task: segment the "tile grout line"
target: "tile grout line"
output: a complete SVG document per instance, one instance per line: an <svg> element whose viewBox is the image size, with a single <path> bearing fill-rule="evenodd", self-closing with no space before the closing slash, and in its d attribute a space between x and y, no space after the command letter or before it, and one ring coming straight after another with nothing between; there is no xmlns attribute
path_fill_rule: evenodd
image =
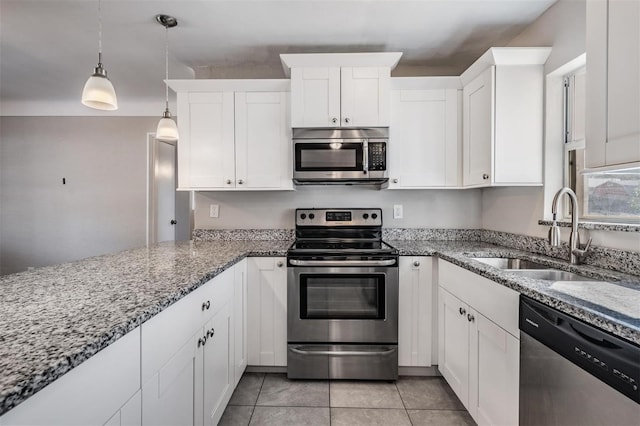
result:
<svg viewBox="0 0 640 426"><path fill-rule="evenodd" d="M394 385L397 391L404 408L406 414L408 419L411 426L413 426L413 423L410 416L409 416L407 408L404 400L400 391L399 390L397 383L399 379L394 382Z"/></svg>
<svg viewBox="0 0 640 426"><path fill-rule="evenodd" d="M257 395L254 403L252 412L250 417L249 420L248 426L251 424L251 421L255 412L256 407L257 403L258 400L264 384L264 382L266 379L266 373L263 373L263 376L259 391L258 390L258 395Z"/></svg>

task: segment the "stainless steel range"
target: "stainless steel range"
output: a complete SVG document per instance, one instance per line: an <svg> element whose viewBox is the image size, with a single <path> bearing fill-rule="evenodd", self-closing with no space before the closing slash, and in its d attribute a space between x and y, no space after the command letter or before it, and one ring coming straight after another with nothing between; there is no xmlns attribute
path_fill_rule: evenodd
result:
<svg viewBox="0 0 640 426"><path fill-rule="evenodd" d="M396 380L398 375L398 253L396 249L382 241L382 210L373 209L296 209L296 240L288 252L288 377L295 379L353 379Z"/></svg>

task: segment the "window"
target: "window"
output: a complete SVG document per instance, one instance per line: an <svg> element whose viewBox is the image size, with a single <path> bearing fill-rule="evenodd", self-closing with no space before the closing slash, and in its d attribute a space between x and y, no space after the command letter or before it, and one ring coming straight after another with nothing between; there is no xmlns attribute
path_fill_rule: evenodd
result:
<svg viewBox="0 0 640 426"><path fill-rule="evenodd" d="M571 188L576 193L579 203L579 211L581 218L591 220L613 222L633 222L640 221L640 167L598 172L584 172L585 166L585 136L586 100L585 91L586 69L582 68L564 77L564 143L565 185ZM567 198L564 211L570 214L570 206Z"/></svg>

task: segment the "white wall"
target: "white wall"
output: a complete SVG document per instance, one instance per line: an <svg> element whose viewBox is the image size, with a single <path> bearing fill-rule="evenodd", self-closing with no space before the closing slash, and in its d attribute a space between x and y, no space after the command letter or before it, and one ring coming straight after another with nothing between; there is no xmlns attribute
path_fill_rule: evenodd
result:
<svg viewBox="0 0 640 426"><path fill-rule="evenodd" d="M383 221L385 227L393 228L406 227L455 228L476 229L481 226L481 190L376 190L366 187L337 187L305 186L291 192L222 192L196 193L195 227L227 229L234 228L285 228L289 229L294 228L294 208L325 207L379 207L383 209ZM403 204L404 219L393 219L393 204ZM216 204L220 205L219 218L209 218L209 204Z"/></svg>
<svg viewBox="0 0 640 426"><path fill-rule="evenodd" d="M147 162L146 133L155 131L157 117L0 117L0 273L5 274L24 270L30 266L38 267L121 250L146 244L146 166Z"/></svg>

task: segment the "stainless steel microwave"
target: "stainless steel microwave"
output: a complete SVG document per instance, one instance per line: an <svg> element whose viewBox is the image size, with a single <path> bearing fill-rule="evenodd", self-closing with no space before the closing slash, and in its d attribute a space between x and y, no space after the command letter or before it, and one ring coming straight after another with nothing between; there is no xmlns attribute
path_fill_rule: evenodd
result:
<svg viewBox="0 0 640 426"><path fill-rule="evenodd" d="M388 182L387 161L388 128L334 129L309 129L293 128L293 156L294 160L293 179L295 184L368 184L383 185Z"/></svg>

